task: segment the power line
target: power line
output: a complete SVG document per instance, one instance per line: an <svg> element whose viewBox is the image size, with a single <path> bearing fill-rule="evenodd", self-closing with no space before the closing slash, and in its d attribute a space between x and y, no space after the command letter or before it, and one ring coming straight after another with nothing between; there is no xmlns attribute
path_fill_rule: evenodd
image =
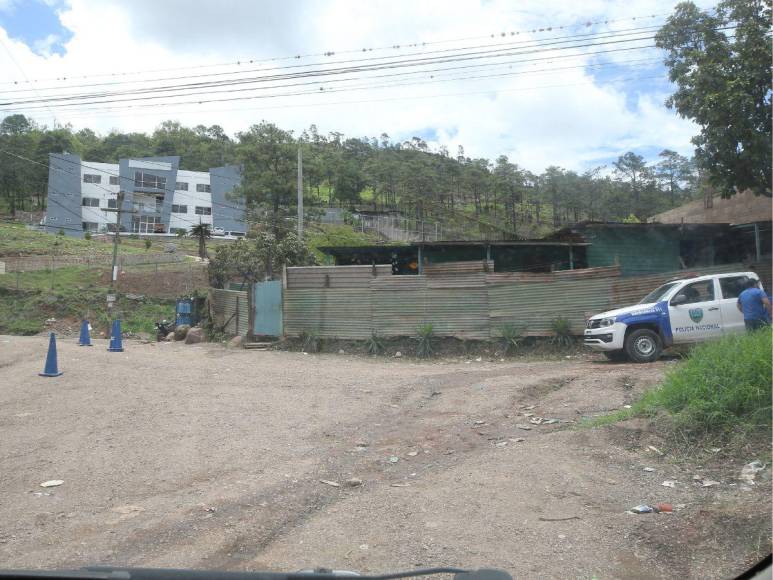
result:
<svg viewBox="0 0 773 580"><path fill-rule="evenodd" d="M2 107L64 101L61 106L72 106L80 104L102 104L116 102L126 102L167 98L178 96L194 96L189 94L177 95L148 95L152 92L177 92L187 90L202 90L223 86L232 86L241 84L321 77L351 73L365 72L477 60L485 58L499 58L587 48L615 44L652 40L654 36L639 36L634 37L606 39L599 42L588 42L578 44L574 41L564 41L533 46L526 49L503 49L491 51L474 51L448 57L437 57L417 59L407 59L360 66L331 69L320 69L295 73L275 74L236 80L205 83L192 83L161 88L139 89L117 93L94 93L12 101L0 103ZM128 99L110 99L99 101L67 103L71 101L89 99L101 99L111 96L129 96L132 95L147 95ZM566 42L573 42L571 46L549 46L553 44L562 44ZM649 45L630 48L648 48ZM564 55L551 55L559 58Z"/></svg>
<svg viewBox="0 0 773 580"><path fill-rule="evenodd" d="M184 70L192 70L230 66L241 66L245 64L267 63L301 59L313 57L327 57L343 54L356 54L387 50L401 50L405 48L414 48L474 40L511 37L523 34L534 34L559 30L570 30L584 28L589 28L596 25L606 25L614 23L646 20L669 15L669 13L660 13L613 19L603 19L572 24L552 25L527 29L503 31L481 35L431 41L398 42L383 46L343 50L330 50L305 54L288 55L262 59L241 59L228 62L205 65L198 65L117 72L97 73L86 75L77 74L68 76L77 79L115 77L144 74L158 72L166 72ZM30 84L41 81L64 81L69 80L67 76L59 76L31 80L25 77L25 83ZM4 81L0 85L18 85L20 81Z"/></svg>
<svg viewBox="0 0 773 580"><path fill-rule="evenodd" d="M312 63L279 67L268 69L264 68L250 69L217 73L210 73L128 81L116 81L105 83L96 83L58 87L45 87L37 90L51 90L55 91L75 88L146 83L152 83L176 80L184 80L232 75L241 75L252 72L278 71L319 66L329 66L333 64L346 64L379 61L396 57L390 56L348 60L342 60L324 63ZM461 47L436 51L424 51L399 55L404 61L409 56L446 53L495 47L502 49L516 49L519 45L530 44L534 46L545 46L558 43L550 43L545 41L555 40L566 42L578 41L582 39L589 40L593 37L599 39L626 36L636 33L651 32L659 28L659 26L650 26L568 36L559 36L542 39L538 41L530 40L508 43L501 43ZM29 92L36 89L19 89L4 92L5 94ZM174 88L181 85L172 85L168 87L151 87L151 90L163 90L167 88ZM224 83L242 80L238 78L212 82ZM303 74L302 70L299 74Z"/></svg>

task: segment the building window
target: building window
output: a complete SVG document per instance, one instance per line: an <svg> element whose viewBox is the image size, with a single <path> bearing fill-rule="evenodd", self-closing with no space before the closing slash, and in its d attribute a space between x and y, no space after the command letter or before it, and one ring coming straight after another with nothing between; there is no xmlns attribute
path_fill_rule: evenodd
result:
<svg viewBox="0 0 773 580"><path fill-rule="evenodd" d="M172 207L172 213L178 213L187 214L188 212L187 205L183 205L173 204Z"/></svg>
<svg viewBox="0 0 773 580"><path fill-rule="evenodd" d="M198 215L211 215L211 207L209 207L195 206L195 214Z"/></svg>
<svg viewBox="0 0 773 580"><path fill-rule="evenodd" d="M211 189L209 184L196 184L196 191L199 192L203 192L210 193Z"/></svg>
<svg viewBox="0 0 773 580"><path fill-rule="evenodd" d="M109 179L109 184L112 185L119 185L119 176L110 176Z"/></svg>
<svg viewBox="0 0 773 580"><path fill-rule="evenodd" d="M117 199L108 199L107 201L107 205L108 209L117 209Z"/></svg>
<svg viewBox="0 0 773 580"><path fill-rule="evenodd" d="M82 199L82 206L85 207L99 207L100 203L98 198L85 197L83 198Z"/></svg>
<svg viewBox="0 0 773 580"><path fill-rule="evenodd" d="M176 182L175 187L176 190L183 191L188 191L188 182Z"/></svg>
<svg viewBox="0 0 773 580"><path fill-rule="evenodd" d="M141 188L164 189L166 185L166 178L164 177L148 174L142 171L135 171L134 184L136 188Z"/></svg>
<svg viewBox="0 0 773 580"><path fill-rule="evenodd" d="M94 232L98 231L99 225L98 223L94 222L82 222L82 227L83 231Z"/></svg>
<svg viewBox="0 0 773 580"><path fill-rule="evenodd" d="M100 184L101 182L101 175L93 174L84 174L83 177L83 182L85 183L89 183Z"/></svg>

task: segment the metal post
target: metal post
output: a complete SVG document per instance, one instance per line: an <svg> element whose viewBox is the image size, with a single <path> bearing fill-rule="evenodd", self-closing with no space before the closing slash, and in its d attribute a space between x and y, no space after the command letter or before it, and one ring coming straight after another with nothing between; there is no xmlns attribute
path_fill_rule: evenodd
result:
<svg viewBox="0 0 773 580"><path fill-rule="evenodd" d="M54 289L54 257L52 254L51 259L51 284L50 289L52 293Z"/></svg>
<svg viewBox="0 0 773 580"><path fill-rule="evenodd" d="M236 321L236 325L235 334L238 335L239 333L239 328L240 306L240 299L238 295L236 297L236 311L235 315Z"/></svg>
<svg viewBox="0 0 773 580"><path fill-rule="evenodd" d="M304 218L303 195L303 180L302 157L302 150L300 146L298 149L297 176L297 196L298 200L297 203L298 221L297 230L299 239L302 239L303 235L303 222Z"/></svg>
<svg viewBox="0 0 773 580"><path fill-rule="evenodd" d="M424 273L423 256L423 246L419 245L421 246L418 246L418 261L419 275L421 275Z"/></svg>
<svg viewBox="0 0 773 580"><path fill-rule="evenodd" d="M760 231L759 224L755 222L754 226L755 248L756 261L759 262L761 261L761 252Z"/></svg>
<svg viewBox="0 0 773 580"><path fill-rule="evenodd" d="M574 263L573 248L570 244L569 249L569 260L570 270L574 270Z"/></svg>

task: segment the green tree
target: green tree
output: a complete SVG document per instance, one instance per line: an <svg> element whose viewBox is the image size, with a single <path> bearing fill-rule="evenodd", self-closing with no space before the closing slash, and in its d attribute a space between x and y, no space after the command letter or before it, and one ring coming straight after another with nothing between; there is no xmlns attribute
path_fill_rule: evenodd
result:
<svg viewBox="0 0 773 580"><path fill-rule="evenodd" d="M206 245L206 240L211 238L212 234L209 224L200 223L195 225L191 229L191 236L198 239L198 252L199 256L202 260L207 258Z"/></svg>
<svg viewBox="0 0 773 580"><path fill-rule="evenodd" d="M630 151L619 157L614 163L615 173L629 189L632 200L632 211L641 221L643 212L641 197L647 182L651 177L651 173L643 157Z"/></svg>
<svg viewBox="0 0 773 580"><path fill-rule="evenodd" d="M655 175L660 182L662 187L667 191L671 207L676 205L678 198L683 197L683 190L684 184L688 183L692 175L692 168L689 160L685 157L671 150L665 149L658 155L662 160L656 164L655 171Z"/></svg>
<svg viewBox="0 0 773 580"><path fill-rule="evenodd" d="M722 0L713 12L701 11L693 2L680 2L656 36L656 45L667 51L665 62L672 82L676 83L678 90L665 102L683 117L691 119L701 127L700 134L693 138L696 149L696 161L708 172L710 181L725 198L748 188L756 193L771 196L771 157L773 153L771 129L771 62L769 33L771 24L771 0Z"/></svg>

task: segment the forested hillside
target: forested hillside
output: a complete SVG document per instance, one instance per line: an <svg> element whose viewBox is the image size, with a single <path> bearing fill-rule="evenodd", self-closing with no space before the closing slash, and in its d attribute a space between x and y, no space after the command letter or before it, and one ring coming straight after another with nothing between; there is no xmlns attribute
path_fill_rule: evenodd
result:
<svg viewBox="0 0 773 580"><path fill-rule="evenodd" d="M320 134L314 125L297 135L268 123L259 123L231 138L218 125L187 127L169 120L150 134L113 132L101 136L88 129L75 132L68 127L40 127L22 115L12 115L0 122L0 209L12 214L19 210L43 209L45 205L48 153L66 151L80 154L85 161L116 162L117 158L135 156L180 155L183 169L204 170L225 164L244 164L244 192L252 208L261 208L275 214L294 211L297 149L303 152L306 201L308 205L400 210L406 217L454 226L474 226L499 237L534 236L580 220L638 221L703 194L706 182L689 159L667 150L651 161L629 151L608 167L596 167L581 173L553 166L538 174L503 155L493 160L469 157L461 146L454 153L441 146L436 150L417 137L399 143L385 133L377 137L347 137L339 133Z"/></svg>

